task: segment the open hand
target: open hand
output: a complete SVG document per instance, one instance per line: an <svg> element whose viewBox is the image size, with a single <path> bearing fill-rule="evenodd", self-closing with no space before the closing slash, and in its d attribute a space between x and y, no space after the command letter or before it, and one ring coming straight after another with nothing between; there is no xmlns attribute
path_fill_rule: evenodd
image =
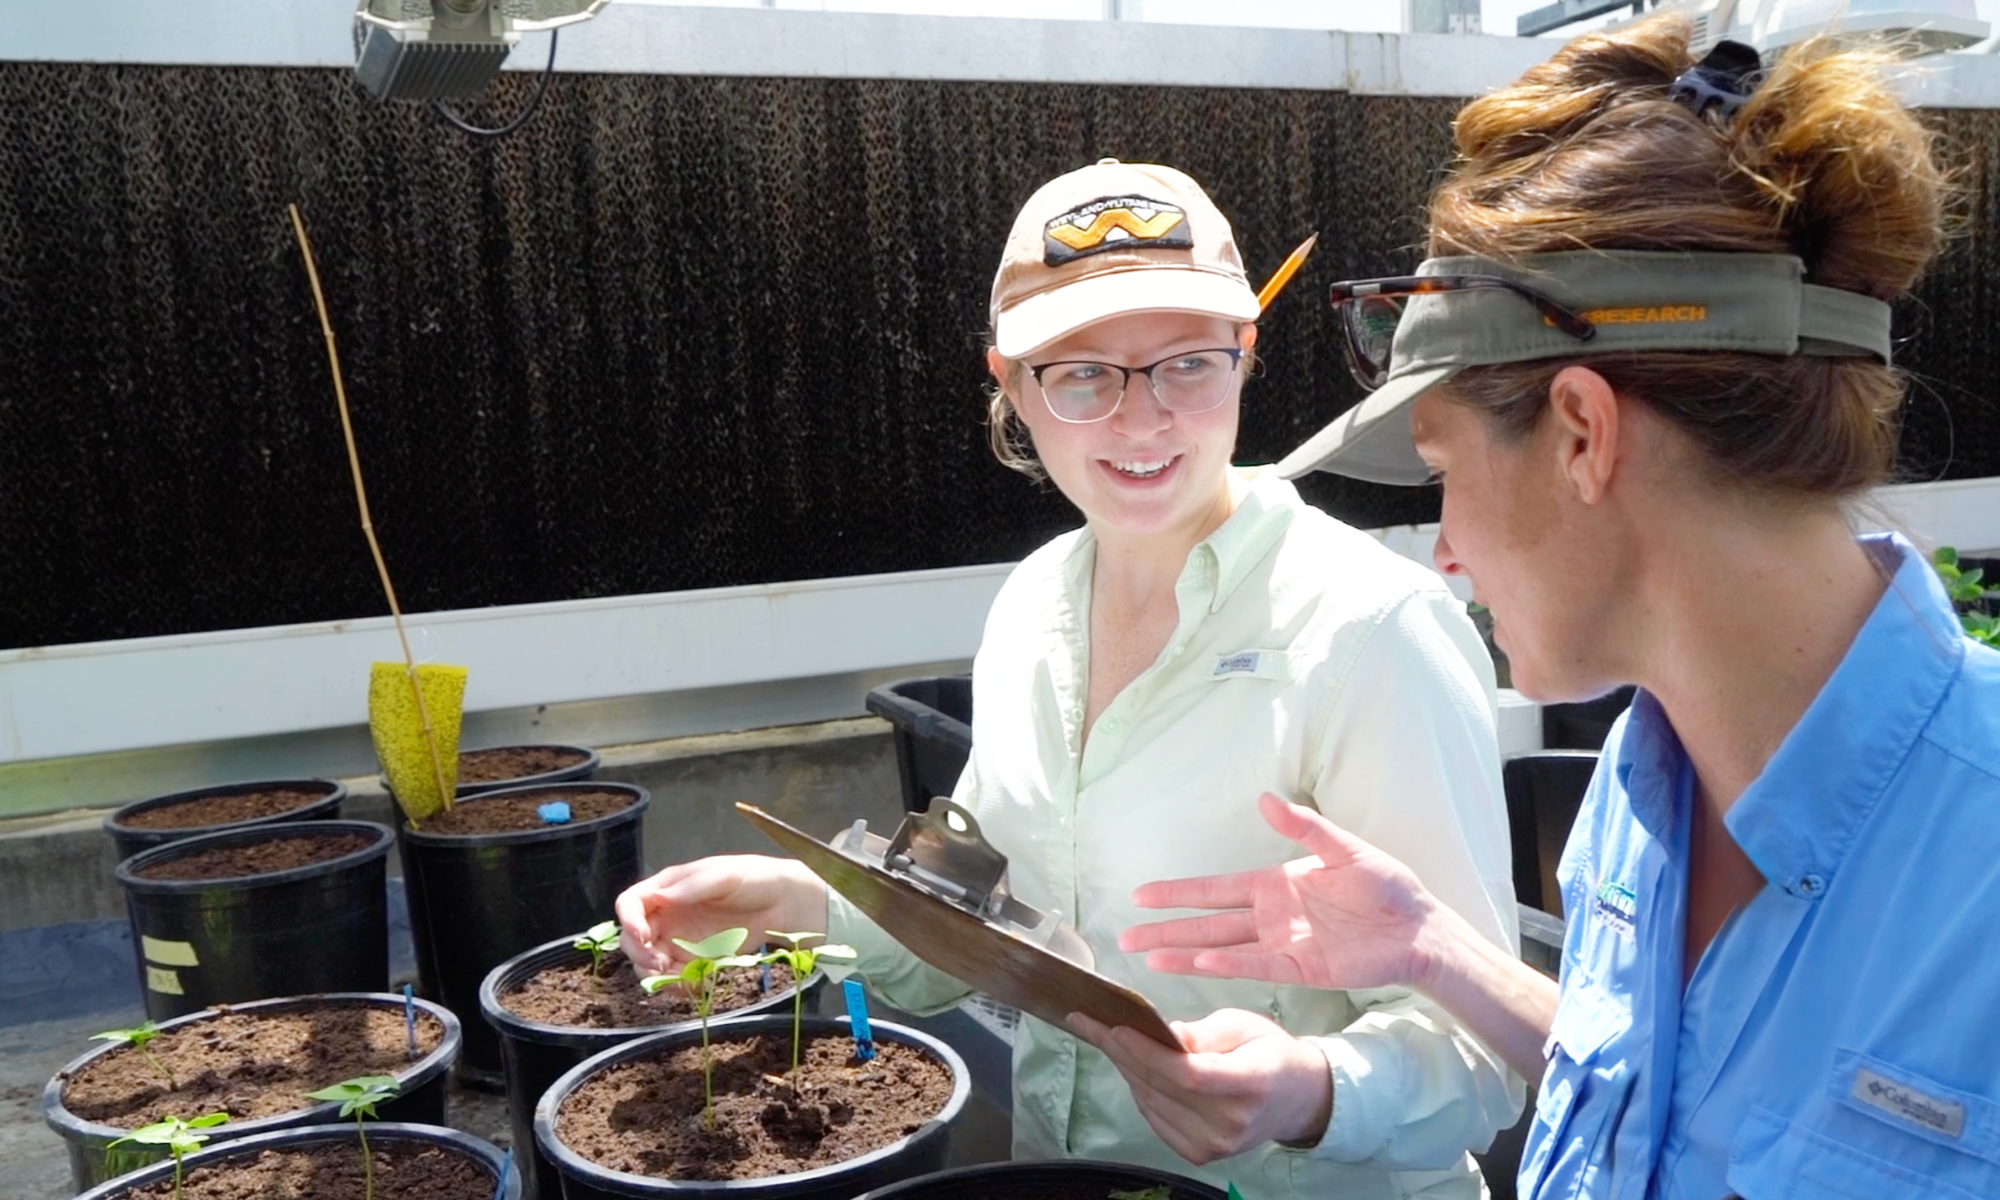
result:
<svg viewBox="0 0 2000 1200"><path fill-rule="evenodd" d="M1316 1142L1324 1133L1332 1108L1332 1081L1327 1061L1317 1048L1291 1035L1270 1019L1244 1010L1224 1009L1198 1021L1171 1023L1185 1050L1176 1051L1129 1027L1109 1028L1078 1012L1068 1015L1069 1030L1104 1053L1126 1079L1141 1113L1159 1137L1190 1163L1200 1165L1248 1151L1271 1141Z"/></svg>
<svg viewBox="0 0 2000 1200"><path fill-rule="evenodd" d="M675 937L694 942L724 929L749 928L753 946L767 930L824 931L827 919L826 885L799 861L756 855L713 856L669 867L623 891L616 901L621 947L637 973L671 973L689 956L672 942Z"/></svg>
<svg viewBox="0 0 2000 1200"><path fill-rule="evenodd" d="M1195 908L1233 911L1133 926L1120 935L1120 948L1128 953L1145 951L1147 967L1160 972L1260 980L1330 989L1357 989L1401 985L1422 987L1432 969L1431 926L1442 908L1404 864L1341 829L1317 812L1266 793L1260 800L1260 812L1275 831L1304 845L1314 856L1251 871L1145 884L1134 892L1134 902L1144 908Z"/></svg>

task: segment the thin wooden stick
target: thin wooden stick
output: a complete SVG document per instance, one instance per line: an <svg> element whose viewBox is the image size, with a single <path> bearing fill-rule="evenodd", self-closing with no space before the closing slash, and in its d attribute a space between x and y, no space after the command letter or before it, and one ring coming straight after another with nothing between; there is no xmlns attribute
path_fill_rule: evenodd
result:
<svg viewBox="0 0 2000 1200"><path fill-rule="evenodd" d="M406 668L444 810L451 810L454 798L445 781L435 736L416 673L416 665L391 579L373 527L341 372L335 339L308 236L296 202L287 206L306 266L326 344L360 515L361 526L370 547L391 611L406 663Z"/></svg>

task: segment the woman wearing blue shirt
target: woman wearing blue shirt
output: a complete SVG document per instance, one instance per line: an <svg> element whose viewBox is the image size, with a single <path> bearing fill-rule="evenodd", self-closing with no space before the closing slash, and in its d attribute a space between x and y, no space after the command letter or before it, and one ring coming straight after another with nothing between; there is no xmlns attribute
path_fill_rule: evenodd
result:
<svg viewBox="0 0 2000 1200"><path fill-rule="evenodd" d="M1902 381L1889 365L1889 301L1906 293L1937 247L1944 185L1928 133L1885 84L1886 55L1807 45L1762 74L1754 53L1727 43L1693 66L1685 20L1664 18L1577 40L1514 85L1468 105L1455 126L1462 157L1430 208L1430 254L1417 277L1335 285L1354 368L1375 393L1280 466L1398 482L1443 481L1439 569L1469 577L1524 692L1546 701L1585 699L1632 680L1642 689L1611 735L1560 868L1568 927L1559 988L1468 932L1397 862L1311 812L1265 797L1265 818L1315 856L1258 872L1146 886L1140 905L1234 910L1130 929L1122 942L1154 968L1340 987L1415 985L1541 1085L1519 1191L1537 1197L2000 1197L2000 655L1965 638L1925 559L1900 536L1852 534L1846 504L1889 474ZM1137 1089L1171 1087L1172 1064L1124 1029L1105 1039Z"/></svg>

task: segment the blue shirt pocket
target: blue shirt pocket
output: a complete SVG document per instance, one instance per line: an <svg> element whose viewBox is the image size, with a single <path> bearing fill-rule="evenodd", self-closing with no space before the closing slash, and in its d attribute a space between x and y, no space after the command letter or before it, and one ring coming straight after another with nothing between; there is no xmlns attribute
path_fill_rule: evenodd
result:
<svg viewBox="0 0 2000 1200"><path fill-rule="evenodd" d="M1601 1195L1598 1177L1608 1164L1604 1145L1631 1088L1632 1074L1614 1044L1631 1027L1631 1014L1618 999L1601 989L1581 982L1564 990L1545 1049L1548 1062L1537 1099L1535 1119L1528 1136L1518 1182L1518 1194L1543 1198Z"/></svg>
<svg viewBox="0 0 2000 1200"><path fill-rule="evenodd" d="M1838 1197L1847 1200L1989 1200L2000 1193L2000 1165L1976 1154L1938 1152L1921 1132L1856 1114L1847 1105L1814 1106L1825 1119L1819 1127L1807 1119L1792 1120L1764 1106L1751 1106L1731 1151L1727 1177L1728 1186L1745 1200L1764 1200L1771 1197ZM1985 1119L1992 1120L1992 1101L1980 1101L1988 1110Z"/></svg>

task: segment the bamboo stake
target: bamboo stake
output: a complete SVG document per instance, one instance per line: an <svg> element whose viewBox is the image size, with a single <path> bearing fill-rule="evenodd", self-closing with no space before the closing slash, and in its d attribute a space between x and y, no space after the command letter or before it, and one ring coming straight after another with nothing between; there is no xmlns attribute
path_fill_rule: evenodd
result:
<svg viewBox="0 0 2000 1200"><path fill-rule="evenodd" d="M452 790L446 787L436 740L416 673L416 665L391 579L372 523L338 357L335 337L302 216L296 202L287 205L305 263L325 340L363 530L372 553L388 601L405 658L406 668L444 810L453 808Z"/></svg>

